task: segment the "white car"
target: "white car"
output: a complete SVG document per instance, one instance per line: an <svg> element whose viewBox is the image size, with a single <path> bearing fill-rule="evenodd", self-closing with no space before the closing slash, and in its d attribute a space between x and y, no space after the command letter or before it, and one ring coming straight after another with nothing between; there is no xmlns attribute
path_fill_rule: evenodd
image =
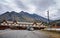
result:
<svg viewBox="0 0 60 38"><path fill-rule="evenodd" d="M27 30L32 31L35 29L32 27L27 27Z"/></svg>
<svg viewBox="0 0 60 38"><path fill-rule="evenodd" d="M29 29L32 31L35 29L32 27Z"/></svg>

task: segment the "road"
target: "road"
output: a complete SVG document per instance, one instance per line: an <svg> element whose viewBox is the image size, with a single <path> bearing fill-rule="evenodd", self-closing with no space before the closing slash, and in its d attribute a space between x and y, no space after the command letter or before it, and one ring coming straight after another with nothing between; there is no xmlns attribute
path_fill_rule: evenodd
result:
<svg viewBox="0 0 60 38"><path fill-rule="evenodd" d="M0 29L0 38L48 38L50 37L46 34L42 32L37 30L33 31L23 30L4 30L6 31L2 30L2 32Z"/></svg>

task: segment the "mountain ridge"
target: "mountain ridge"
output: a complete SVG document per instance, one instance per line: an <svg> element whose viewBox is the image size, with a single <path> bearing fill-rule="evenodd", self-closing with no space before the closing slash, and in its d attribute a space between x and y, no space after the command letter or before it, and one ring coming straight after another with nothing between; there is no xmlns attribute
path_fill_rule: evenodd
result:
<svg viewBox="0 0 60 38"><path fill-rule="evenodd" d="M36 14L30 14L27 12L22 11L18 13L14 11L10 11L12 12L5 12L4 14L0 15L0 20L1 20L5 17L6 20L10 21L15 20L23 22L34 22L32 21L37 22L43 21L41 22L47 22L49 20L45 18Z"/></svg>

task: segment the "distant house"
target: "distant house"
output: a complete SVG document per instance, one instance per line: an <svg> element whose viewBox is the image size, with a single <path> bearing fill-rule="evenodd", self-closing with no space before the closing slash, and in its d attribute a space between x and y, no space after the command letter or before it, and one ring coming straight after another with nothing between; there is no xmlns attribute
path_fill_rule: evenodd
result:
<svg viewBox="0 0 60 38"><path fill-rule="evenodd" d="M54 22L56 23L52 23L51 28L60 28L60 22Z"/></svg>

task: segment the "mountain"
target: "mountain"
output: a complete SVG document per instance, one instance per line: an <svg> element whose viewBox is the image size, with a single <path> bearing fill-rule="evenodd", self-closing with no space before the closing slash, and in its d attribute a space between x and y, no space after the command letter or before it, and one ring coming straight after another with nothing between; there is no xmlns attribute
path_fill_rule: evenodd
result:
<svg viewBox="0 0 60 38"><path fill-rule="evenodd" d="M26 12L22 11L18 13L14 11L10 11L12 12L5 12L4 14L0 15L0 20L1 22L4 18L5 19L9 21L18 20L16 21L25 22L38 22L42 21L43 22L47 22L49 20L45 18L36 14L30 14Z"/></svg>
<svg viewBox="0 0 60 38"><path fill-rule="evenodd" d="M60 23L60 19L52 21L52 23Z"/></svg>

